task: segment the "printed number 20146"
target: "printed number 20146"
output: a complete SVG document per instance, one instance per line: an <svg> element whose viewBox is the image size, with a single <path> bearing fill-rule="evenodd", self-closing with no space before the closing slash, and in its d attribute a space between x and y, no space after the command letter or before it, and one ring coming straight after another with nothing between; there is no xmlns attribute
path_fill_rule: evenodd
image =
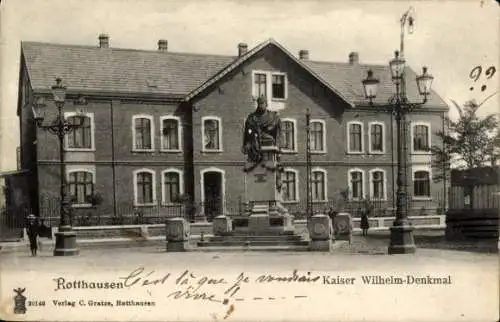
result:
<svg viewBox="0 0 500 322"><path fill-rule="evenodd" d="M45 301L28 301L28 306L45 306Z"/></svg>

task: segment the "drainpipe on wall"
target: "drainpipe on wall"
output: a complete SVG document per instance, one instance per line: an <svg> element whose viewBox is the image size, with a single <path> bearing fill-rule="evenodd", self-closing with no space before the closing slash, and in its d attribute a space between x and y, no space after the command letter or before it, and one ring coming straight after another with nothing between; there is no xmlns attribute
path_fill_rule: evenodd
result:
<svg viewBox="0 0 500 322"><path fill-rule="evenodd" d="M112 186L113 194L113 215L117 217L116 194L116 184L115 163L115 151L114 130L114 119L113 104L113 100L111 100L110 107L110 113L111 139L112 146L111 149L112 154L111 158L112 174L112 178L113 188Z"/></svg>

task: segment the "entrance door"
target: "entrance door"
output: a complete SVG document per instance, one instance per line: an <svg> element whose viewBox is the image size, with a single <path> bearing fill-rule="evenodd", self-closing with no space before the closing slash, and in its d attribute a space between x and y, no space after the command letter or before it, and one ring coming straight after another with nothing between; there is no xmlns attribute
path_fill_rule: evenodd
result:
<svg viewBox="0 0 500 322"><path fill-rule="evenodd" d="M210 171L203 174L204 190L204 206L205 216L210 220L217 216L222 214L223 207L222 184L222 173L218 172Z"/></svg>

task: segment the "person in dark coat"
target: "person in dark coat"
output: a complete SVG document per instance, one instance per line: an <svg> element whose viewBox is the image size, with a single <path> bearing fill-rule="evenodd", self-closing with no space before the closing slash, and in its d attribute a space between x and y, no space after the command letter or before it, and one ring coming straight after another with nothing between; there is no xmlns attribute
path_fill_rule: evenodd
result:
<svg viewBox="0 0 500 322"><path fill-rule="evenodd" d="M30 248L32 256L37 256L38 244L39 228L39 224L37 218L33 214L29 214L27 218L27 232L29 239Z"/></svg>
<svg viewBox="0 0 500 322"><path fill-rule="evenodd" d="M367 236L368 231L369 227L369 222L368 218L371 214L373 210L373 206L371 202L369 200L365 200L364 207L361 216L360 228L362 229L362 234L363 236Z"/></svg>

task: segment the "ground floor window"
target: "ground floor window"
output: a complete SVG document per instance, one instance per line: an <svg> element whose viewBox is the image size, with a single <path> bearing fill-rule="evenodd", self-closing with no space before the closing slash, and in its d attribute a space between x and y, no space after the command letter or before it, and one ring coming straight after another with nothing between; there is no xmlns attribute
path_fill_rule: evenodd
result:
<svg viewBox="0 0 500 322"><path fill-rule="evenodd" d="M414 184L414 196L417 197L430 197L430 175L429 171L415 171L413 180Z"/></svg>
<svg viewBox="0 0 500 322"><path fill-rule="evenodd" d="M135 200L137 205L144 205L153 204L155 195L154 191L155 187L154 176L154 172L150 170L140 170L135 172Z"/></svg>
<svg viewBox="0 0 500 322"><path fill-rule="evenodd" d="M311 180L312 200L315 201L326 201L326 171L324 170L313 170L311 173Z"/></svg>
<svg viewBox="0 0 500 322"><path fill-rule="evenodd" d="M73 171L68 174L68 185L69 195L71 200L73 204L90 204L93 193L94 188L93 179L93 173L88 171Z"/></svg>
<svg viewBox="0 0 500 322"><path fill-rule="evenodd" d="M359 200L363 199L364 195L364 173L362 170L356 169L351 169L353 170L349 170L349 190L350 194L349 195L351 200Z"/></svg>
<svg viewBox="0 0 500 322"><path fill-rule="evenodd" d="M287 169L283 172L282 177L282 193L283 201L296 201L298 200L297 191L297 172L291 169Z"/></svg>

